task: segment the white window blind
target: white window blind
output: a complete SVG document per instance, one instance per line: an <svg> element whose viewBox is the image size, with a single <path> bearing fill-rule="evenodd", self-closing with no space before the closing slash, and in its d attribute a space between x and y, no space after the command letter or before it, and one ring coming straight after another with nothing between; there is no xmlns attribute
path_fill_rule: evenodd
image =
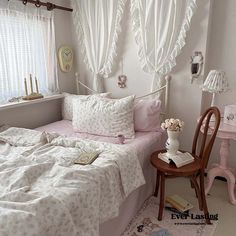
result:
<svg viewBox="0 0 236 236"><path fill-rule="evenodd" d="M45 94L51 94L57 92L58 88L58 84L56 58L55 39L53 13L45 10L30 7L14 2L14 6L4 6L0 4L0 103L6 103L11 97L25 96L24 78L27 78L28 84L28 90L30 93L29 79L29 75L32 74L33 80L37 77L40 93ZM34 84L34 91L36 90Z"/></svg>

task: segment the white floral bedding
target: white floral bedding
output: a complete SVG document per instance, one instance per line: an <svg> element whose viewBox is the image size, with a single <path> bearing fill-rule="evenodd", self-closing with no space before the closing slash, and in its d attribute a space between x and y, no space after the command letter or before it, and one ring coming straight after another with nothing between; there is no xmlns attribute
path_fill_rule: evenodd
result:
<svg viewBox="0 0 236 236"><path fill-rule="evenodd" d="M42 235L46 236L63 235L95 236L99 234L99 224L109 219L118 215L119 206L126 196L127 196L135 189L144 184L144 177L137 156L134 151L130 150L124 146L81 139L50 136L45 139L46 133L31 133L30 131L17 128L12 128L11 132L17 132L17 139L14 135L6 140L6 133L0 133L0 235ZM83 166L73 164L73 160L76 159L81 152L99 150L101 153L92 165ZM25 145L25 140L32 135L36 137Z"/></svg>

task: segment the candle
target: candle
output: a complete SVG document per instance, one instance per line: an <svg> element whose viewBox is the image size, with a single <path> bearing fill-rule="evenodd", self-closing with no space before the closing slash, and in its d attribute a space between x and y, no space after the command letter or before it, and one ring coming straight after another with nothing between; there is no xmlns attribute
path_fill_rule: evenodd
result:
<svg viewBox="0 0 236 236"><path fill-rule="evenodd" d="M31 95L33 92L33 86L32 79L32 75L30 73L30 83L31 91Z"/></svg>
<svg viewBox="0 0 236 236"><path fill-rule="evenodd" d="M39 93L38 84L37 78L35 77L36 90L37 93Z"/></svg>
<svg viewBox="0 0 236 236"><path fill-rule="evenodd" d="M25 77L24 79L25 91L26 96L28 96L27 82Z"/></svg>

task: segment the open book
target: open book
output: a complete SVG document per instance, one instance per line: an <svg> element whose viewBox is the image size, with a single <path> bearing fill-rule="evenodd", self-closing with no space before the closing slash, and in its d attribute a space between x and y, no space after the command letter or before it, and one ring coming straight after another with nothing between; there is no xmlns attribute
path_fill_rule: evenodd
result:
<svg viewBox="0 0 236 236"><path fill-rule="evenodd" d="M168 203L176 209L181 212L185 212L194 207L193 206L193 205L186 200L181 197L178 195L174 195L170 196L167 196L166 198L166 202Z"/></svg>
<svg viewBox="0 0 236 236"><path fill-rule="evenodd" d="M74 164L78 164L83 165L91 164L99 155L102 152L96 151L94 152L87 152L81 153L79 157L75 160L74 159Z"/></svg>
<svg viewBox="0 0 236 236"><path fill-rule="evenodd" d="M173 162L178 169L180 167L186 165L194 161L194 157L189 153L187 152L183 153L178 151L177 154L178 155L168 156L167 153L160 153L158 156L159 158L169 164L172 162Z"/></svg>

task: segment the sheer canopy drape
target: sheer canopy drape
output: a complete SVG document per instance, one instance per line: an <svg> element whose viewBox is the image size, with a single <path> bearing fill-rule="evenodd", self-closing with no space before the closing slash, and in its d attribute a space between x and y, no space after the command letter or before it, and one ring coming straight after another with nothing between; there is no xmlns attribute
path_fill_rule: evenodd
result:
<svg viewBox="0 0 236 236"><path fill-rule="evenodd" d="M185 44L186 31L189 29L192 16L196 6L196 0L132 0L131 7L131 11L133 24L133 28L135 33L135 38L139 48L138 54L141 62L142 69L148 73L153 74L153 79L151 91L154 91L160 87L163 76L170 72L172 68L176 65L176 58Z"/></svg>
<svg viewBox="0 0 236 236"><path fill-rule="evenodd" d="M93 74L94 78L93 89L102 93L103 89L103 84L102 77L108 77L111 72L114 63L114 59L116 55L116 46L119 34L121 30L120 27L120 22L122 17L125 4L126 0L104 0L100 1L90 0L73 0L72 3L74 9L73 16L74 23L77 31L77 35L79 42L84 61Z"/></svg>
<svg viewBox="0 0 236 236"><path fill-rule="evenodd" d="M44 94L48 94L56 92L58 88L57 68L54 27L53 13L51 12L33 7L25 6L20 1L5 1L1 1L0 6L0 102L2 103L6 102L9 98L21 96L25 95L24 78L29 78L29 74L37 77L39 85L39 91Z"/></svg>

